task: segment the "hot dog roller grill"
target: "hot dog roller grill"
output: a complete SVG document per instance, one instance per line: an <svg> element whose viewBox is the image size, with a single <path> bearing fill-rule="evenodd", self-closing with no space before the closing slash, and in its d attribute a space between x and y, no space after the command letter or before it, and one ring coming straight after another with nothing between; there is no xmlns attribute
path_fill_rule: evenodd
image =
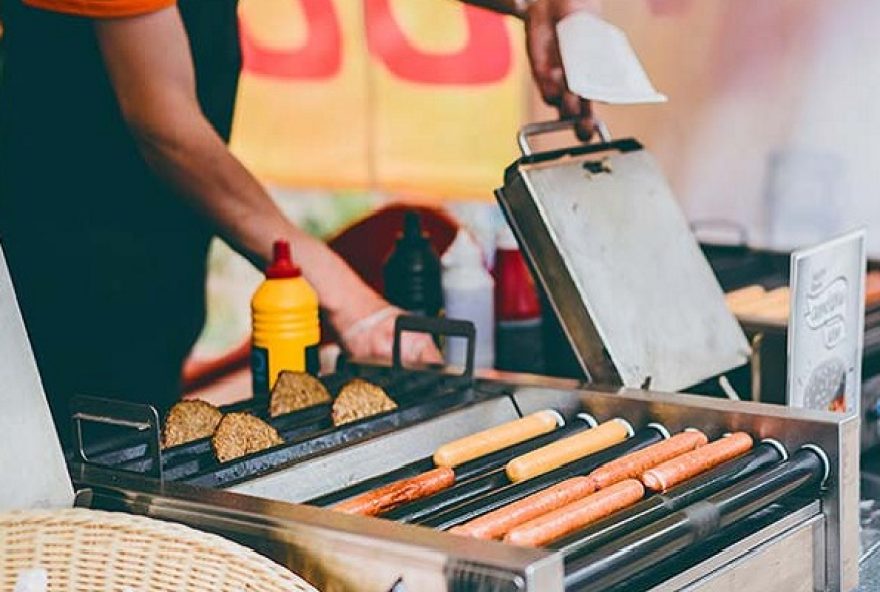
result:
<svg viewBox="0 0 880 592"><path fill-rule="evenodd" d="M296 450L305 440L294 441L230 464L242 472L229 481L229 466L217 465L196 477L171 481L92 463L72 462L71 467L80 505L135 513L182 522L240 541L289 566L321 589L354 591L449 590L552 591L591 589L577 575L592 566L582 553L568 558L562 549L529 549L463 538L429 526L455 519L456 512L494 508L499 498L520 486L501 485L444 511L427 514L421 524L340 514L316 505L332 501L342 491L359 491L426 469L432 451L445 442L547 408L558 410L568 421L556 436L578 429L578 414L586 412L600 422L620 416L633 425L635 436L623 444L648 436L657 422L673 433L697 426L713 439L733 430L748 431L757 441L770 437L783 445L793 460L804 444L816 445L827 455L829 471L820 491L813 486L792 491L790 481L777 490L771 473L784 465L777 459L741 480L733 480L715 494L734 504L735 515L705 507L709 513L682 531L688 545L671 559L642 569L625 567L615 570L609 590L853 590L858 571L858 420L824 412L799 411L768 405L637 390L610 392L579 389L577 384L520 375L477 377L469 388L474 400L405 427L272 464L279 452ZM382 383L388 369L357 365L346 370ZM494 479L488 466L448 492ZM629 535L629 545L643 546L651 526ZM425 510L433 498L394 511ZM369 431L371 419L356 424ZM765 455L776 447L762 443ZM384 383L393 395L394 381Z"/></svg>
<svg viewBox="0 0 880 592"><path fill-rule="evenodd" d="M473 333L467 324L405 320L398 324L396 343L403 331L424 331L468 338L470 353L464 371L403 368L397 352L392 367L348 363L324 380L331 391L354 376L380 384L399 405L398 410L336 429L330 427L327 409L318 407L271 420L286 441L280 446L220 465L202 440L167 451L159 451L159 415L152 408L81 398L72 411L77 443L68 462L79 505L178 521L237 540L290 567L323 590L382 592L460 590L536 592L590 589L661 590L853 590L858 579L858 419L835 414L653 391L679 390L743 364L749 351L743 335L724 307L722 295L695 243L666 233L683 223L650 157L635 141L622 141L524 157L510 168L499 199L533 262L547 261L536 269L590 378L606 388L544 377L472 372ZM557 410L567 423L542 441L588 427L586 413L597 423L620 417L630 424L635 434L623 443L540 478L545 485L604 460L693 426L714 439L734 430L750 432L765 456L760 466L726 466L709 482L686 481L674 508L660 507L662 517L594 547L527 548L463 538L438 529L522 493L521 486L496 482L497 464L480 464L450 492L471 483L494 484L457 504L431 509L432 498L396 510L396 520L344 515L324 507L342 496L426 469L433 450L447 442L543 409ZM597 184L601 189L579 205L575 191L563 195L561 210L551 214L550 193L532 190L543 183L552 190L556 182ZM569 250L560 249L553 220L561 212L564 224L581 209L590 224L566 227ZM110 423L131 433L89 441L86 426ZM614 184L642 192L654 205L615 199ZM633 215L642 226L642 248L628 232ZM265 400L237 405L265 418ZM668 294L666 287L686 283L690 290ZM622 269L647 257L655 264ZM26 453L4 462L29 463ZM606 263L597 267L583 263L598 257ZM647 502L664 507L665 499L654 496ZM585 234L602 240L579 241Z"/></svg>

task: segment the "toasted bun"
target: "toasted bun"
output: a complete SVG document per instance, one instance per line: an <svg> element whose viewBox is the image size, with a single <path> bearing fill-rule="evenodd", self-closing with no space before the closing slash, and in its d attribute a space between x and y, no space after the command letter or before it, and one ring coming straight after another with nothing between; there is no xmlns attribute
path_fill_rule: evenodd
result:
<svg viewBox="0 0 880 592"><path fill-rule="evenodd" d="M179 402L172 406L165 417L162 433L162 448L168 448L211 436L223 417L222 412L214 406L201 400L188 400Z"/></svg>
<svg viewBox="0 0 880 592"><path fill-rule="evenodd" d="M283 371L279 375L271 394L269 405L269 411L271 418L297 411L314 406L331 402L331 396L321 381L307 373Z"/></svg>
<svg viewBox="0 0 880 592"><path fill-rule="evenodd" d="M342 388L333 405L332 412L333 423L337 426L396 409L397 405L380 387L361 379L354 379Z"/></svg>
<svg viewBox="0 0 880 592"><path fill-rule="evenodd" d="M226 414L220 422L215 431L211 440L211 444L218 461L224 462L285 443L274 427L253 415L246 413L235 412Z"/></svg>

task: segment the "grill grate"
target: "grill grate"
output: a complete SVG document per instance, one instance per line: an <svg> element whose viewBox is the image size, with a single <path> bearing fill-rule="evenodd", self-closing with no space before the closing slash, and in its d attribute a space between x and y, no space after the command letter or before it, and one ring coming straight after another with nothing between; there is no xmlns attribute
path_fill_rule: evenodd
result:
<svg viewBox="0 0 880 592"><path fill-rule="evenodd" d="M211 487L223 487L305 459L314 455L397 430L476 402L479 398L469 378L445 375L434 371L422 371L364 366L350 366L340 372L321 379L332 394L353 378L362 378L382 387L399 406L396 410L336 428L332 425L330 404L318 406L274 418L268 418L266 399L253 400L223 408L224 412L247 411L275 426L286 444L221 464L215 458L208 439L201 439L163 451L160 455L164 479ZM140 433L110 442L103 441L96 444L88 456L90 462L110 468L149 475L156 461L148 453L148 433ZM113 417L114 402L107 400L104 404L104 416ZM98 400L90 399L92 406Z"/></svg>
<svg viewBox="0 0 880 592"><path fill-rule="evenodd" d="M395 364L391 367L384 367L343 363L336 373L320 378L330 393L338 393L345 384L356 378L364 379L382 388L399 405L396 410L337 427L332 424L330 405L322 405L273 418L268 416L267 398L258 398L221 408L225 412L249 412L276 427L285 444L224 463L219 463L214 456L209 439L201 439L156 453L158 434L152 425L157 422L140 421L141 416L148 418L157 416L153 408L91 397L78 397L73 404L73 416L79 440L74 451L78 460L117 470L155 476L168 480L209 487L226 487L309 458L406 427L495 396L488 393L479 394L473 386L473 327L469 322L401 317L395 329ZM439 339L443 334L464 337L469 340L467 368L462 376L435 369L406 369L400 362L400 339L403 332L425 332ZM84 446L81 425L83 421L138 428L138 432L119 438L103 438L89 446Z"/></svg>

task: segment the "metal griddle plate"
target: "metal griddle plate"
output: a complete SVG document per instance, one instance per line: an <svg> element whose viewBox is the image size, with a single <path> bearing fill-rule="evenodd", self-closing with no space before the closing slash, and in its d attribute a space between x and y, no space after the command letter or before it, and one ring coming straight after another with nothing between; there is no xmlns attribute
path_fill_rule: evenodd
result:
<svg viewBox="0 0 880 592"><path fill-rule="evenodd" d="M726 307L720 287L698 245L657 163L635 140L624 140L523 157L508 169L504 188L496 194L584 369L594 383L641 388L648 382L653 390L680 391L746 363L750 349L738 323ZM543 132L549 127L538 125L535 129ZM525 154L529 144L521 140Z"/></svg>
<svg viewBox="0 0 880 592"><path fill-rule="evenodd" d="M0 477L0 512L14 509L71 507L73 502L72 485L67 472L61 447L49 410L19 310L3 252L0 248Z"/></svg>

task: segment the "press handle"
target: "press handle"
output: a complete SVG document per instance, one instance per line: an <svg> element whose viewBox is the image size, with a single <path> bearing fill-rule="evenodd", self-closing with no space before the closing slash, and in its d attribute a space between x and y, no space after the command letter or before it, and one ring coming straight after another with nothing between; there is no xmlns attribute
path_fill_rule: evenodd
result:
<svg viewBox="0 0 880 592"><path fill-rule="evenodd" d="M133 429L139 432L146 432L147 455L151 462L147 475L162 481L163 477L160 442L160 422L158 412L154 406L81 395L73 398L70 405L74 440L74 459L83 463L96 464L87 456L83 434L83 423L87 422Z"/></svg>
<svg viewBox="0 0 880 592"><path fill-rule="evenodd" d="M524 156L529 156L533 153L533 149L529 142L529 138L538 135L569 130L574 130L577 119L568 118L558 120L529 123L521 127L517 136L517 140L521 151ZM603 143L608 143L613 139L607 126L600 120L594 119L594 129Z"/></svg>
<svg viewBox="0 0 880 592"><path fill-rule="evenodd" d="M393 369L398 370L404 369L401 357L401 342L402 334L406 332L413 333L424 333L436 338L443 336L465 338L467 342L466 366L463 376L472 378L474 373L476 341L476 330L474 324L469 321L407 315L398 317L395 323L393 349Z"/></svg>

